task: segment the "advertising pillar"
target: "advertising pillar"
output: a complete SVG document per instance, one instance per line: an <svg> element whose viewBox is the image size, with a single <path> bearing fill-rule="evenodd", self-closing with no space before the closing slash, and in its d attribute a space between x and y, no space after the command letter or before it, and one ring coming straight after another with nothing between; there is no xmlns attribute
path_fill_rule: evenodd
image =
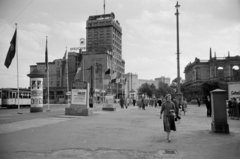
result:
<svg viewBox="0 0 240 159"><path fill-rule="evenodd" d="M32 78L30 79L31 89L31 103L30 112L43 112L43 85L42 87L43 82L43 78Z"/></svg>
<svg viewBox="0 0 240 159"><path fill-rule="evenodd" d="M45 74L37 69L34 69L29 75L28 73L28 77L30 77L30 81L31 97L31 102L30 113L41 112L43 112L43 77L45 77Z"/></svg>

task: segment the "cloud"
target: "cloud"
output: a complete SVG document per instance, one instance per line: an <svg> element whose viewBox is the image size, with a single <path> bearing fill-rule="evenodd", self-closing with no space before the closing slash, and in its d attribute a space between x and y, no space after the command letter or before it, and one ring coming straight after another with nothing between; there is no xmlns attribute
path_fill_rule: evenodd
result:
<svg viewBox="0 0 240 159"><path fill-rule="evenodd" d="M72 22L67 22L59 21L55 21L53 27L54 25L54 33L62 39L75 40L79 39L84 36L85 39L86 33L86 28L85 30L86 24L85 22L78 22L80 23Z"/></svg>

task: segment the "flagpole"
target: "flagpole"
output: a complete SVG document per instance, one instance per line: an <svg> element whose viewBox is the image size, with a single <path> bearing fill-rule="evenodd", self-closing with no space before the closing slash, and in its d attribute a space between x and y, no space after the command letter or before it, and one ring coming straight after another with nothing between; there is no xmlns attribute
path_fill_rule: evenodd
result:
<svg viewBox="0 0 240 159"><path fill-rule="evenodd" d="M102 64L102 97L103 107L104 105L104 92L103 94L104 86L104 76L103 72L104 74L103 69L103 62Z"/></svg>
<svg viewBox="0 0 240 159"><path fill-rule="evenodd" d="M83 68L83 77L82 75L83 78L83 82L84 80L84 54L82 52L82 56Z"/></svg>
<svg viewBox="0 0 240 159"><path fill-rule="evenodd" d="M66 72L67 76L66 74L67 78L66 76L67 86L67 92L69 92L69 88L68 75L68 57L67 46L66 49L66 63L67 67ZM69 95L68 94L67 99L68 97L67 104L69 108Z"/></svg>
<svg viewBox="0 0 240 159"><path fill-rule="evenodd" d="M16 36L16 47L15 45L16 49L17 61L17 83L18 95L17 99L18 97L18 113L16 114L22 114L20 111L19 97L19 72L18 59L18 47L17 34ZM17 23L15 23L16 27L16 31L17 29Z"/></svg>
<svg viewBox="0 0 240 159"><path fill-rule="evenodd" d="M50 111L49 98L49 66L47 63L47 84L48 82L47 89L48 87L47 91L48 105L48 110L46 111ZM47 48L47 35L46 37L46 50ZM48 50L47 49L47 51L48 51ZM48 57L48 54L47 55ZM48 61L47 62L48 64Z"/></svg>

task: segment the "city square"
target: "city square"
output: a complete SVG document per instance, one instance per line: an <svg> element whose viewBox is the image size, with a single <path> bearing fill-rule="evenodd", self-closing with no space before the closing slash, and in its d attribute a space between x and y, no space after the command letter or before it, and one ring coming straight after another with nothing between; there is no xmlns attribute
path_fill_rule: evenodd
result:
<svg viewBox="0 0 240 159"><path fill-rule="evenodd" d="M237 159L239 155L240 139L240 132L239 130L240 124L239 120L228 120L230 134L217 134L211 132L211 118L206 118L206 106L199 107L196 105L188 105L186 115L181 115L182 119L176 122L177 131L172 133L172 140L169 144L166 139L166 134L163 130L162 119L159 119L160 107L146 107L145 111L131 105L128 109L120 109L120 105L116 104L117 110L114 112L101 110L102 104L96 104L94 108L94 115L86 117L80 116L64 116L64 109L65 105L50 105L53 107L51 112L38 113L37 115L29 113L29 109L25 108L23 115L19 116L12 110L11 112L2 114L2 109L0 116L1 121L0 128L1 132L0 137L1 144L0 149L0 158L30 158L34 159L47 158L99 158L103 159L120 158L127 158L131 159L144 158L148 159L163 158L182 158L186 159L199 158L199 159L206 158L228 158ZM46 105L45 110L48 110ZM13 127L10 125L16 125Z"/></svg>
<svg viewBox="0 0 240 159"><path fill-rule="evenodd" d="M156 0L130 0L126 1L110 0L73 0L69 1L41 0L0 0L0 7L0 64L0 159L9 159L75 158L88 159L153 159L158 158L199 159L240 158L240 59L239 52L240 18L240 0L234 0L230 3L223 0L203 1L182 0L178 1Z"/></svg>

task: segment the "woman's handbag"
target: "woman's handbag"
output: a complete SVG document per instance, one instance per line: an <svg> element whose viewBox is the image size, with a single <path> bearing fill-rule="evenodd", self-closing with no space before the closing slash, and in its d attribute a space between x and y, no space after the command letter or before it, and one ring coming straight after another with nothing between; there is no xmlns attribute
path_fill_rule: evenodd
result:
<svg viewBox="0 0 240 159"><path fill-rule="evenodd" d="M176 116L175 111L172 109L170 109L169 112L169 116L171 116L175 118Z"/></svg>

